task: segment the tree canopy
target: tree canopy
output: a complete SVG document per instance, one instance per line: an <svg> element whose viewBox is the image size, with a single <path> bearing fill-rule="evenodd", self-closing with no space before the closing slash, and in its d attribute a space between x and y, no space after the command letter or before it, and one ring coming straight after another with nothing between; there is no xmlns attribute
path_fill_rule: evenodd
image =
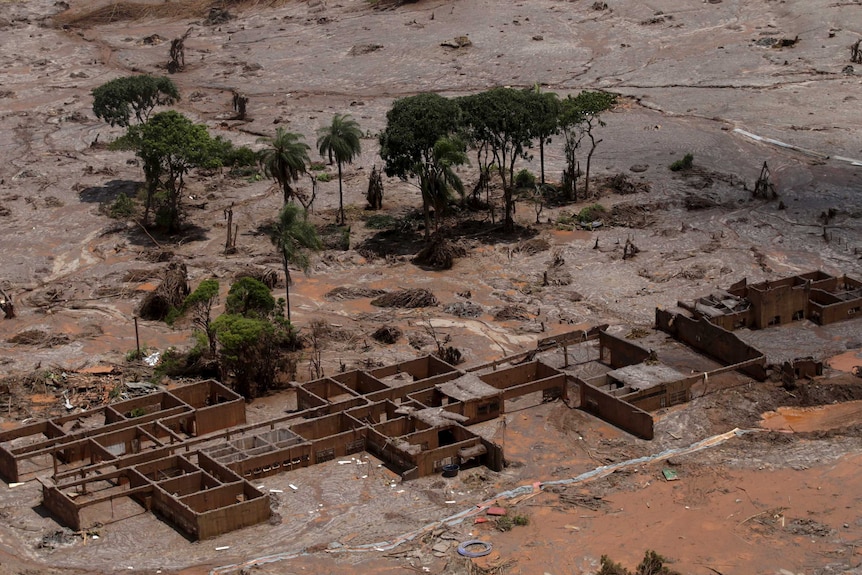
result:
<svg viewBox="0 0 862 575"><path fill-rule="evenodd" d="M301 174L307 171L306 167L309 162L308 152L310 148L303 140L303 136L296 133L289 132L279 126L274 137L267 137L259 138L258 142L268 144L268 147L258 152L258 160L266 176L276 180L282 188L285 205L294 198L294 192L291 184L296 182Z"/></svg>
<svg viewBox="0 0 862 575"><path fill-rule="evenodd" d="M215 331L212 326L212 309L218 299L219 291L219 283L217 279L204 279L197 288L186 297L181 310L184 314L191 311L193 324L206 335L210 356L215 356L216 350L216 340Z"/></svg>
<svg viewBox="0 0 862 575"><path fill-rule="evenodd" d="M253 318L266 318L275 309L276 303L268 287L258 280L250 277L243 277L232 284L227 297L225 308L227 313Z"/></svg>
<svg viewBox="0 0 862 575"><path fill-rule="evenodd" d="M361 141L362 133L358 123L349 115L335 114L330 124L318 130L317 146L321 156L328 156L334 159L337 165L339 184L339 218L341 223L345 224L345 217L343 203L342 165L346 163L350 164L361 151Z"/></svg>
<svg viewBox="0 0 862 575"><path fill-rule="evenodd" d="M283 208L275 225L271 236L271 240L281 256L285 275L287 320L290 321L290 287L292 280L289 269L292 264L307 274L310 267L309 251L319 251L323 246L315 228L307 221L305 211L294 204L287 204Z"/></svg>
<svg viewBox="0 0 862 575"><path fill-rule="evenodd" d="M434 177L435 168L434 157L434 147L441 138L446 138L456 133L460 126L460 110L456 102L439 95L431 93L425 93L396 100L387 114L387 124L385 130L379 135L380 155L385 163L384 170L389 177L397 176L402 179L417 178L422 196L426 239L430 237L430 208L433 195L429 187Z"/></svg>
<svg viewBox="0 0 862 575"><path fill-rule="evenodd" d="M219 146L202 124L196 124L178 112L172 110L155 114L146 123L130 127L125 140L142 160L146 180L148 184L147 214L154 199L158 200L156 220L170 232L178 231L181 218L181 199L185 183L184 177L194 167L218 167L220 163ZM160 186L163 190L163 195L155 196Z"/></svg>
<svg viewBox="0 0 862 575"><path fill-rule="evenodd" d="M118 78L110 81L96 88L92 92L94 98L93 111L96 116L113 126L117 125L125 127L130 125L133 114L138 123L146 122L155 106L168 105L180 100L180 95L176 86L169 78L146 75L137 75Z"/></svg>
<svg viewBox="0 0 862 575"><path fill-rule="evenodd" d="M473 141L487 146L493 157L503 184L505 210L504 227L510 230L514 228L514 166L518 159L529 159L529 150L536 135L536 125L533 121L530 91L500 87L460 98L458 102L463 112L466 128Z"/></svg>

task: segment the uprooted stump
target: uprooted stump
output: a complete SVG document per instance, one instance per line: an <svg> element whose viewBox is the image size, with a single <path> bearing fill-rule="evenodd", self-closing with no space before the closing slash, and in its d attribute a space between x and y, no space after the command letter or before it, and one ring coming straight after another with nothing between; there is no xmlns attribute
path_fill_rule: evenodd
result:
<svg viewBox="0 0 862 575"><path fill-rule="evenodd" d="M331 301L336 301L367 298L373 298L381 296L387 293L386 290L352 286L339 286L324 294L324 298Z"/></svg>
<svg viewBox="0 0 862 575"><path fill-rule="evenodd" d="M394 344L402 337L403 333L400 329L394 326L383 326L374 332L371 336L372 338L381 343L388 344Z"/></svg>
<svg viewBox="0 0 862 575"><path fill-rule="evenodd" d="M435 269L451 269L456 258L466 256L466 249L449 241L440 235L436 235L412 260L414 264L425 266Z"/></svg>
<svg viewBox="0 0 862 575"><path fill-rule="evenodd" d="M31 329L20 332L7 340L10 344L36 346L44 348L49 348L70 343L70 339L66 334L53 335L38 329Z"/></svg>
<svg viewBox="0 0 862 575"><path fill-rule="evenodd" d="M497 321L518 320L525 320L529 319L529 315L523 307L519 305L507 305L495 311L493 318Z"/></svg>
<svg viewBox="0 0 862 575"><path fill-rule="evenodd" d="M185 264L178 262L172 262L165 271L163 280L156 289L144 298L138 311L138 315L144 319L158 321L165 319L172 308L179 308L183 303L190 290L187 279L187 270Z"/></svg>
<svg viewBox="0 0 862 575"><path fill-rule="evenodd" d="M234 275L234 281L237 281L245 277L249 277L259 281L271 289L277 287L280 281L279 274L274 270L268 268L258 267L253 267L249 266L236 272Z"/></svg>
<svg viewBox="0 0 862 575"><path fill-rule="evenodd" d="M405 308L409 309L416 308L437 306L439 302L435 296L429 290L422 288L416 288L401 290L385 294L369 302L376 307L399 308Z"/></svg>

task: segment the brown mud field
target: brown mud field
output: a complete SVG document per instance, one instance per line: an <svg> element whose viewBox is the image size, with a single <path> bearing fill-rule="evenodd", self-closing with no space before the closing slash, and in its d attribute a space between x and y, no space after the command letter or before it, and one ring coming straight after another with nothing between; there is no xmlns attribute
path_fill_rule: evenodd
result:
<svg viewBox="0 0 862 575"><path fill-rule="evenodd" d="M0 321L0 426L108 403L128 383L148 380L153 369L125 358L136 346L134 315L167 266L165 252L186 264L192 286L209 277L220 279L222 304L232 278L250 268L281 274L281 262L263 231L282 207L281 191L266 178L230 176L226 171L190 174L185 202L187 226L178 237L151 235L135 223L108 218L104 210L122 193L135 194L144 178L135 155L104 146L123 132L94 118L91 91L108 80L135 73L166 74L169 45L188 30L185 70L171 76L183 96L175 108L237 145L253 146L280 127L303 134L310 145L334 113L351 113L364 132L361 155L343 170L350 247L322 251L291 288L292 320L303 331L316 321L328 326L322 354L323 373L382 365L434 352L443 338L458 348L469 366L534 348L536 339L606 322L621 334L652 327L655 307L670 308L746 278L752 282L816 270L862 278L862 123L858 112L862 64L851 64L849 47L862 36L859 1L699 2L424 0L399 5L381 0L224 2L230 18L213 23L208 2L0 0L0 287L15 299L17 318ZM820 327L804 320L787 329L739 333L776 363L804 355L826 362L825 378L800 391L725 373L688 403L656 412L656 439L645 442L559 402L513 411L501 422L482 423L476 431L502 445L511 464L500 474L473 468L450 480L428 477L390 487L394 474L369 457L370 474L334 462L267 479L267 487L284 491L275 503L282 522L255 526L195 544L137 506L113 511L124 519L104 522L97 539L66 533L41 506L39 482L0 486L0 573L432 573L593 574L604 554L633 569L648 548L665 556L677 572L707 575L857 573L862 563L861 380L851 374L862 361L862 319ZM449 271L428 271L410 262L422 245L420 231L390 236L368 226L365 195L372 166L381 167L377 139L394 99L427 91L455 97L497 86L535 87L564 96L590 88L619 94L618 105L604 116L592 165L591 197L575 204L544 207L539 224L529 202L517 205L518 234L503 234L485 212L462 214L446 222L466 252ZM386 551L347 552L344 548L389 541L517 486L572 477L596 468L684 446L738 428L756 430L697 453L631 466L597 480L553 488L507 508L530 519L506 532L469 519ZM416 309L378 309L366 297L348 299L326 296L339 287L373 290L428 288L440 305ZM138 321L140 344L149 350L186 349L195 344L191 324ZM415 184L384 177L383 213L406 222L421 205ZM318 227L335 223L339 189L334 166L325 166L311 218ZM596 230L569 230L558 224L595 202L610 214ZM750 191L765 161L780 197L772 202L754 198ZM284 397L275 394L248 403L249 420L286 410ZM468 537L492 542L493 554L469 562L454 551ZM566 162L557 138L546 149L547 179L557 182ZM235 254L224 255L226 207L239 229ZM235 89L249 96L248 118L238 121L230 104ZM543 286L543 274L560 261L570 280ZM404 333L389 346L370 335L386 324ZM696 168L681 175L667 167L690 152ZM296 380L314 377L307 353L298 357ZM623 195L612 183L619 173L642 187ZM478 180L475 165L459 171L469 190ZM449 313L469 301L479 308L472 318ZM537 151L517 168L539 169ZM670 348L666 352L683 364L691 353ZM627 240L640 249L634 258L622 257ZM444 45L463 35L471 44L458 48ZM677 470L678 481L665 481L664 468ZM507 305L519 313L500 318Z"/></svg>

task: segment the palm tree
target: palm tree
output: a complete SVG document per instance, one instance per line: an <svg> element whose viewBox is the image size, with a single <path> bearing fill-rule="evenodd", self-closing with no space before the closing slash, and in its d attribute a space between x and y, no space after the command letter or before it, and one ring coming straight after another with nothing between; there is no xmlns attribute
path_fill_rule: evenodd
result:
<svg viewBox="0 0 862 575"><path fill-rule="evenodd" d="M304 273L308 273L310 266L309 251L318 251L323 247L315 229L307 219L307 213L297 205L291 203L284 205L275 224L271 240L281 254L284 269L286 286L286 300L287 320L291 320L290 303L290 286L292 282L289 267L293 265L301 269Z"/></svg>
<svg viewBox="0 0 862 575"><path fill-rule="evenodd" d="M345 217L343 205L342 172L343 163L351 164L353 160L361 151L361 145L360 140L362 133L358 124L350 115L335 114L330 125L319 129L318 133L317 147L321 156L329 156L330 160L334 157L338 169L339 191L339 216L341 225L345 223Z"/></svg>
<svg viewBox="0 0 862 575"><path fill-rule="evenodd" d="M463 183L454 169L468 162L464 141L456 137L442 137L435 144L432 151L432 156L426 180L426 189L423 193L428 206L433 206L435 211L435 232L438 228L440 219L449 202L452 198L452 191L457 192L463 199L464 191ZM426 239L429 239L429 232L426 227Z"/></svg>
<svg viewBox="0 0 862 575"><path fill-rule="evenodd" d="M286 131L279 127L274 138L259 138L257 142L269 144L269 147L258 152L258 160L266 176L274 179L282 186L285 205L294 198L294 192L291 186L291 182L296 182L301 174L306 173L306 165L309 161L308 151L310 147L302 141L302 135Z"/></svg>

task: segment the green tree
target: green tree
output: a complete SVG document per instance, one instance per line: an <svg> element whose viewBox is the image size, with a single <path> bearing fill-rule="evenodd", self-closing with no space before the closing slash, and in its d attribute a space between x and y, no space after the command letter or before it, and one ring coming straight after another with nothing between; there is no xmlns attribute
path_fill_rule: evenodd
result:
<svg viewBox="0 0 862 575"><path fill-rule="evenodd" d="M290 265L296 266L306 274L310 268L310 251L318 251L324 247L315 229L306 218L306 212L294 204L287 204L283 208L274 227L271 240L281 255L285 276L287 321L291 321L290 300L290 286L292 282L290 271Z"/></svg>
<svg viewBox="0 0 862 575"><path fill-rule="evenodd" d="M219 364L223 380L227 381L232 375L236 391L248 399L253 398L272 386L275 380L278 352L277 348L276 327L266 319L251 318L233 314L223 314L212 323L219 346Z"/></svg>
<svg viewBox="0 0 862 575"><path fill-rule="evenodd" d="M581 130L584 114L573 97L567 96L561 103L561 108L558 120L559 127L564 139L564 153L566 164L562 182L566 197L571 201L575 201L577 197L577 179L580 173L577 157L577 153L585 133Z"/></svg>
<svg viewBox="0 0 862 575"><path fill-rule="evenodd" d="M183 313L191 312L193 324L204 333L207 339L210 356L215 357L216 353L216 335L212 323L212 308L217 303L219 292L219 282L215 279L207 279L202 281L196 289L186 297L182 307Z"/></svg>
<svg viewBox="0 0 862 575"><path fill-rule="evenodd" d="M160 200L157 212L159 222L171 233L179 229L181 218L181 200L185 183L185 175L194 167L218 167L220 163L215 143L204 125L194 123L183 115L173 110L155 114L146 123L130 127L124 139L142 160L145 177L147 181L147 199L144 219L146 223L156 191L161 187L164 193Z"/></svg>
<svg viewBox="0 0 862 575"><path fill-rule="evenodd" d="M529 150L535 135L535 129L531 111L530 91L510 88L494 88L487 91L461 98L459 104L464 113L466 126L472 141L485 144L491 152L503 185L505 210L504 229L511 231L514 227L514 165L519 158L529 159Z"/></svg>
<svg viewBox="0 0 862 575"><path fill-rule="evenodd" d="M359 124L348 115L335 114L330 124L318 130L317 147L321 156L329 156L331 162L333 157L337 165L339 184L339 217L341 225L345 223L345 217L343 203L342 176L342 165L346 163L350 164L361 151L361 144L360 139L362 135Z"/></svg>
<svg viewBox="0 0 862 575"><path fill-rule="evenodd" d="M532 129L534 137L539 141L540 173L541 185L545 186L545 145L551 143L553 136L559 133L559 118L561 110L561 105L558 96L552 92L542 92L537 83L529 93L528 102L533 120Z"/></svg>
<svg viewBox="0 0 862 575"><path fill-rule="evenodd" d="M456 102L439 95L431 93L425 93L396 100L387 114L387 124L385 130L379 135L380 154L385 164L384 168L387 175L391 177L396 176L405 181L410 178L417 178L422 198L425 227L425 239L430 241L430 209L433 197L432 183L438 170L434 158L434 149L440 138L446 138L456 133L459 127L460 111Z"/></svg>
<svg viewBox="0 0 862 575"><path fill-rule="evenodd" d="M152 110L157 106L171 104L180 100L180 94L174 83L166 77L156 77L148 75L139 75L118 78L110 81L96 88L92 92L94 98L93 111L97 117L107 122L112 126L117 125L125 127L130 125L132 113L139 124L147 121Z"/></svg>
<svg viewBox="0 0 862 575"><path fill-rule="evenodd" d="M585 198L589 196L589 181L591 160L595 150L602 139L596 139L594 128L606 126L600 115L611 108L616 104L616 96L610 93L583 91L573 98L569 96L564 102L561 124L564 124L563 131L568 130L576 134L577 147L585 136L590 140L590 149L587 154L584 189ZM577 123L572 124L576 119ZM571 154L574 156L574 149Z"/></svg>
<svg viewBox="0 0 862 575"><path fill-rule="evenodd" d="M243 277L232 284L227 297L225 308L226 314L240 315L244 317L261 319L269 316L276 307L276 302L267 286L258 280L250 277Z"/></svg>
<svg viewBox="0 0 862 575"><path fill-rule="evenodd" d="M286 131L280 127L276 130L276 136L272 138L265 137L257 140L261 143L265 143L270 146L259 152L258 160L266 176L276 180L282 187L285 205L294 198L294 192L291 184L296 182L307 170L306 166L309 162L308 150L311 148L303 141L302 135Z"/></svg>

